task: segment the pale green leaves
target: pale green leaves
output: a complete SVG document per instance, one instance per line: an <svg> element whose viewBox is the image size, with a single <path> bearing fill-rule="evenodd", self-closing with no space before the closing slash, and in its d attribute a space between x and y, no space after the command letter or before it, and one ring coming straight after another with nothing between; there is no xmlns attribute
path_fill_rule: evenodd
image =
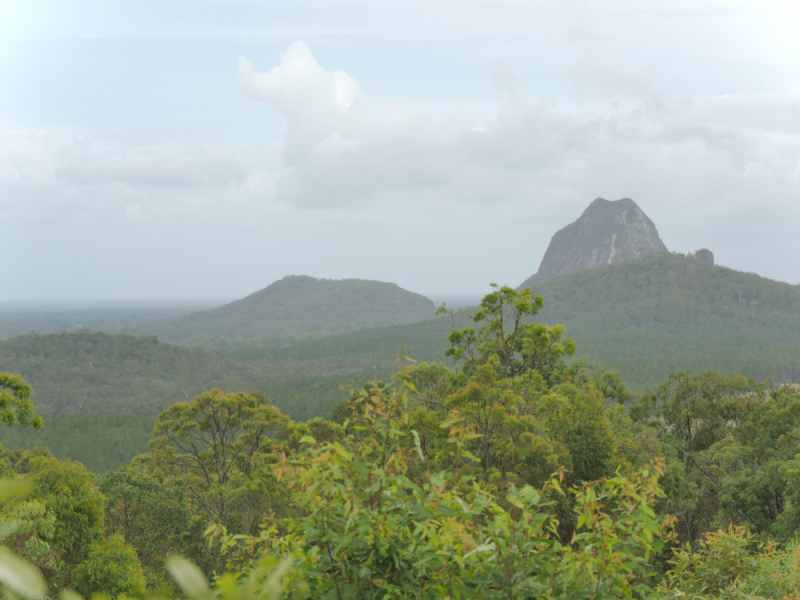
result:
<svg viewBox="0 0 800 600"><path fill-rule="evenodd" d="M16 593L27 598L32 598L46 595L47 588L44 580L37 568L15 555L5 547L0 547L0 582ZM27 496L32 490L32 484L26 479L10 479L0 479L0 503L12 498L21 498Z"/></svg>
<svg viewBox="0 0 800 600"><path fill-rule="evenodd" d="M16 593L26 598L36 598L46 595L47 587L43 578L38 569L26 561L16 556L8 549L0 546L0 582Z"/></svg>
<svg viewBox="0 0 800 600"><path fill-rule="evenodd" d="M167 560L167 567L173 577L181 589L189 598L198 600L211 598L212 594L207 579L200 569L188 559L177 555L172 555Z"/></svg>
<svg viewBox="0 0 800 600"><path fill-rule="evenodd" d="M226 600L280 600L283 591L282 580L292 565L292 560L288 557L279 562L274 557L264 557L241 585L240 578L232 574L227 574L220 577L215 586L218 592L216 596ZM189 560L177 555L172 555L167 560L167 568L186 596L193 600L209 600L215 597L206 578L199 568Z"/></svg>
<svg viewBox="0 0 800 600"><path fill-rule="evenodd" d="M11 498L22 498L30 494L33 489L33 485L29 480L20 478L5 478L0 480L0 502L4 502Z"/></svg>

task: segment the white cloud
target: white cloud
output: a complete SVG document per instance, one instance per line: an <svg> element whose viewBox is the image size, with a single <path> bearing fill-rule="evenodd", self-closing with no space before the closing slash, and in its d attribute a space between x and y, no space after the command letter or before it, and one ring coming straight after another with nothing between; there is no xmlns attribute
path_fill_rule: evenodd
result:
<svg viewBox="0 0 800 600"><path fill-rule="evenodd" d="M569 71L570 78L580 90L590 90L615 95L649 98L654 98L658 95L653 82L653 74L641 69L632 68L600 47L591 46L582 48L578 58Z"/></svg>
<svg viewBox="0 0 800 600"><path fill-rule="evenodd" d="M131 223L139 223L151 218L170 219L177 215L209 210L213 206L268 204L273 195L271 179L262 172L247 172L228 149L209 143L148 143L143 133L137 143L125 142L125 137L105 134L90 136L67 133L16 131L0 131L0 216L10 221L48 221L81 218L105 220L120 217Z"/></svg>
<svg viewBox="0 0 800 600"><path fill-rule="evenodd" d="M72 183L87 185L107 184L116 182L136 187L175 188L193 188L214 187L240 183L244 178L245 174L232 155L224 149L205 143L193 155L187 156L161 150L125 152L120 158L110 158L103 156L93 156L86 151L69 158L56 172L59 177Z"/></svg>
<svg viewBox="0 0 800 600"><path fill-rule="evenodd" d="M617 98L610 104L571 109L524 101L508 103L492 115L465 110L435 120L421 110L392 108L382 115L375 115L355 80L342 71L328 71L317 62L306 45L298 41L281 54L281 63L267 73L259 73L246 59L238 59L238 85L252 98L267 102L284 115L288 122L283 165L276 182L276 199L299 208L329 208L402 202L410 206L437 204L513 204L531 206L546 213L567 202L569 212L597 196L629 197L670 207L693 206L695 211L736 207L760 196L764 218L778 219L782 210L792 210L800 191L797 173L800 156L800 126L797 118L798 92L648 100ZM592 77L608 79L610 88L637 96L655 94L647 79L620 61L600 55L592 67L579 56L576 70L598 68Z"/></svg>
<svg viewBox="0 0 800 600"><path fill-rule="evenodd" d="M522 89L521 82L517 74L506 59L496 59L489 74L492 85L500 92L506 95L512 101L518 101Z"/></svg>

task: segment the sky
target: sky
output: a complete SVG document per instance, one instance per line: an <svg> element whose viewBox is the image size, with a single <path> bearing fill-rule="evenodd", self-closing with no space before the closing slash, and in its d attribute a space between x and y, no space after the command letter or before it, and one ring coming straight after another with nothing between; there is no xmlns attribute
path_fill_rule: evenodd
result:
<svg viewBox="0 0 800 600"><path fill-rule="evenodd" d="M491 282L516 286L536 271L552 234L577 218L593 198L633 198L656 225L671 252L711 248L718 264L800 285L800 25L800 3L795 0L290 0L0 0L0 302L240 298L289 274L390 281L412 291L430 295L483 293Z"/></svg>

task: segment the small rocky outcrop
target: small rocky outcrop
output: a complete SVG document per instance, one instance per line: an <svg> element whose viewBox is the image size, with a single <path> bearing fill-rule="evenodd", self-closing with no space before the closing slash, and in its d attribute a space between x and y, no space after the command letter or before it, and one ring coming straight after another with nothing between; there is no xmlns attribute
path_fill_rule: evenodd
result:
<svg viewBox="0 0 800 600"><path fill-rule="evenodd" d="M709 250L704 248L696 251L694 255L697 261L705 265L710 266L714 266L715 262L713 253Z"/></svg>
<svg viewBox="0 0 800 600"><path fill-rule="evenodd" d="M628 261L655 252L667 250L654 224L633 200L626 198L614 201L598 198L592 202L578 219L557 232L552 238L537 273L523 283L522 288L555 276L580 270Z"/></svg>

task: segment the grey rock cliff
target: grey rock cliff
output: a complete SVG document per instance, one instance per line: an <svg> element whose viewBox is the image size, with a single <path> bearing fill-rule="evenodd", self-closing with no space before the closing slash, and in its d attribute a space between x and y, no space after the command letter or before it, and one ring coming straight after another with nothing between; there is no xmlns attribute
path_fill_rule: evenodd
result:
<svg viewBox="0 0 800 600"><path fill-rule="evenodd" d="M654 224L633 200L626 198L614 201L598 198L591 203L577 220L557 232L552 238L537 273L525 282L522 287L559 275L585 269L622 262L667 249L659 236Z"/></svg>

